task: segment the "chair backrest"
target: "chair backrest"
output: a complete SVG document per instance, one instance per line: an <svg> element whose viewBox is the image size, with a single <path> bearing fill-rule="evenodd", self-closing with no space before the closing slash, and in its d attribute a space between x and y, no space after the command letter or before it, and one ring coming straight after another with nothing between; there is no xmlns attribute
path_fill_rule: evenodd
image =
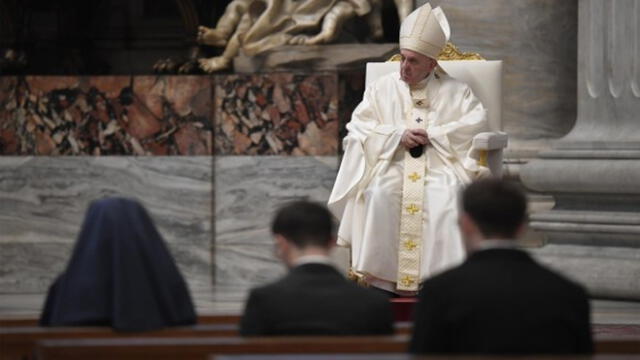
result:
<svg viewBox="0 0 640 360"><path fill-rule="evenodd" d="M444 60L438 62L441 68L452 77L467 83L488 111L489 127L491 131L501 131L502 127L501 119L502 103L502 61L498 60L485 61L485 60ZM367 63L365 83L367 86L373 81L382 76L395 71L399 71L400 61L391 61L389 62L377 62Z"/></svg>

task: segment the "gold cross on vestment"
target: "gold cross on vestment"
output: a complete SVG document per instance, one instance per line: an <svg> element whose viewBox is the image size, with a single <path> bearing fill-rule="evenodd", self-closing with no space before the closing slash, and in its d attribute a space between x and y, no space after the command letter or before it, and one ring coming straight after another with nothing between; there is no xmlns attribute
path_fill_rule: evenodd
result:
<svg viewBox="0 0 640 360"><path fill-rule="evenodd" d="M413 172L413 173L409 175L409 179L413 181L411 182L415 182L414 183L421 178L416 172Z"/></svg>
<svg viewBox="0 0 640 360"><path fill-rule="evenodd" d="M406 208L407 212L408 212L412 215L413 215L420 211L420 208L415 205L416 204L411 204Z"/></svg>
<svg viewBox="0 0 640 360"><path fill-rule="evenodd" d="M400 279L401 283L406 287L409 287L415 283L415 281L414 277L413 277L406 275Z"/></svg>
<svg viewBox="0 0 640 360"><path fill-rule="evenodd" d="M409 251L413 251L417 246L418 244L414 241L410 239L406 241L405 241L403 245L404 245L405 249Z"/></svg>

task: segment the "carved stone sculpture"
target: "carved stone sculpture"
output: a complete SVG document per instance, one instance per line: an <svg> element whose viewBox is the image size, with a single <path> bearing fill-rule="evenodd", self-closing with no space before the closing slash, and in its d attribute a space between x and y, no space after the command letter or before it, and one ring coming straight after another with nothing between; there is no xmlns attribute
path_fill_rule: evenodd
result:
<svg viewBox="0 0 640 360"><path fill-rule="evenodd" d="M366 18L372 38L380 38L383 34L381 15L382 0L233 0L228 6L215 28L198 27L198 42L202 44L226 48L221 56L199 60L200 67L206 72L215 72L229 67L232 59L241 50L247 55L252 56L281 45L313 45L329 43L339 35L343 23L356 16ZM400 20L409 14L412 9L413 0L395 0ZM309 32L318 29L318 33L310 35Z"/></svg>

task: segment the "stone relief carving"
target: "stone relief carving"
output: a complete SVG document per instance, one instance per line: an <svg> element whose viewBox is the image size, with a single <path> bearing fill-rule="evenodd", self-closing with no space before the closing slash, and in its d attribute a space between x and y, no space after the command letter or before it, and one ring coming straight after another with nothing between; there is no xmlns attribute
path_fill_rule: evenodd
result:
<svg viewBox="0 0 640 360"><path fill-rule="evenodd" d="M282 45L314 45L330 43L338 36L345 21L359 16L366 20L372 39L380 38L383 34L381 9L383 0L234 0L228 6L214 29L200 25L198 29L198 43L225 48L223 54L216 57L199 59L200 69L210 73L228 68L232 60L241 50L247 55L252 56ZM413 10L413 0L395 0L400 22ZM318 31L315 35L311 31Z"/></svg>

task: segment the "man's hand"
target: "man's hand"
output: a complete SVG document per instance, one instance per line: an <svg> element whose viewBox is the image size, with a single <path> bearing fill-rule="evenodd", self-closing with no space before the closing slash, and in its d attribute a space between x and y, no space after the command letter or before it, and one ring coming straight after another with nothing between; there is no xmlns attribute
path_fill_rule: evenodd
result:
<svg viewBox="0 0 640 360"><path fill-rule="evenodd" d="M429 145L430 143L427 132L423 129L406 129L403 134L400 142L406 149L410 149L416 146L421 145Z"/></svg>

